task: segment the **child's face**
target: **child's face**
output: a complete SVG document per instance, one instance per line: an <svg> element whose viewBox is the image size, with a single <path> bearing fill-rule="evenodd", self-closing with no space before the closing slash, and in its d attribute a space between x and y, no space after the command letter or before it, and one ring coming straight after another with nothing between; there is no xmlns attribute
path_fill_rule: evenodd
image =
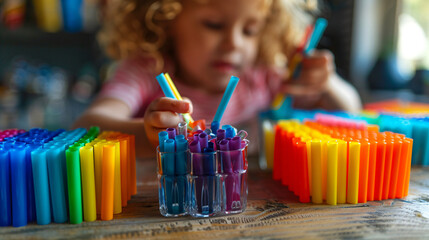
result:
<svg viewBox="0 0 429 240"><path fill-rule="evenodd" d="M265 4L263 4L264 0L211 0L206 3L199 4L194 0L183 0L183 10L174 21L171 27L173 43L178 67L178 73L182 80L188 84L204 90L210 93L216 93L224 91L229 81L230 75L238 75L245 69L253 66L257 55L260 33L264 26L266 16L263 10Z"/></svg>

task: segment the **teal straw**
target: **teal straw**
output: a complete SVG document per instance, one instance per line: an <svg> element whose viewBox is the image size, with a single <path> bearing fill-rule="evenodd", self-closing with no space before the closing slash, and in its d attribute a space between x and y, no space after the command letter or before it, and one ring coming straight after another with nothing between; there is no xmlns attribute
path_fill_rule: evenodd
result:
<svg viewBox="0 0 429 240"><path fill-rule="evenodd" d="M173 93L163 73L162 73L157 76L156 77L157 80L160 86L166 97L173 98L171 99L176 99L176 98Z"/></svg>
<svg viewBox="0 0 429 240"><path fill-rule="evenodd" d="M231 76L230 81L225 91L221 101L214 117L213 122L216 121L220 123L224 112L229 101L239 81L239 78L234 76Z"/></svg>
<svg viewBox="0 0 429 240"><path fill-rule="evenodd" d="M304 51L305 56L306 55L309 55L312 50L317 46L326 28L327 24L327 20L323 18L318 18L315 23L315 25L313 33L311 37L308 45Z"/></svg>
<svg viewBox="0 0 429 240"><path fill-rule="evenodd" d="M323 18L318 18L315 23L314 29L312 34L305 49L304 50L304 56L308 56L318 44L327 26L327 20ZM276 110L275 114L278 115L284 112L288 112L292 107L293 98L290 96L286 96L283 100L282 104L280 105L282 110L278 109ZM294 70L292 74L292 78L297 78L301 70L301 64L303 63L299 63L297 67Z"/></svg>

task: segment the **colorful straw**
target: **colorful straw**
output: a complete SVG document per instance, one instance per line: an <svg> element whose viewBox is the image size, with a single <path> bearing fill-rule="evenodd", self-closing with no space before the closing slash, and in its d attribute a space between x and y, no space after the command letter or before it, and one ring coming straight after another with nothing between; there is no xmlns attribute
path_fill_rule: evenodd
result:
<svg viewBox="0 0 429 240"><path fill-rule="evenodd" d="M319 42L327 26L327 20L323 18L318 18L315 23L315 25L314 30L309 43L305 49L304 51L304 55L309 55L317 45Z"/></svg>
<svg viewBox="0 0 429 240"><path fill-rule="evenodd" d="M97 217L96 210L95 186L94 167L94 153L93 146L89 144L84 147L80 149L81 173L82 177L82 182L87 183L82 185L83 206L84 220L87 222L95 221Z"/></svg>
<svg viewBox="0 0 429 240"><path fill-rule="evenodd" d="M174 84L171 78L168 73L164 73L165 77L171 89L177 100L183 100L180 94ZM194 122L194 121L190 115L191 114L187 113L182 115L184 119L188 124Z"/></svg>
<svg viewBox="0 0 429 240"><path fill-rule="evenodd" d="M174 84L168 74L160 73L156 78L160 86L166 97L172 98L173 99L182 100L182 98ZM194 122L194 121L188 112L187 114L182 114L183 118L187 122L188 126L190 128L189 124Z"/></svg>
<svg viewBox="0 0 429 240"><path fill-rule="evenodd" d="M307 56L312 52L319 42L327 25L327 20L323 18L318 18L315 23L314 29L312 34L303 52L303 56ZM290 63L289 68L289 72L292 78L298 77L301 67L301 63L303 58L302 54L295 54ZM283 94L278 94L274 99L272 103L272 109L277 109L281 107L286 98Z"/></svg>
<svg viewBox="0 0 429 240"><path fill-rule="evenodd" d="M240 79L234 76L231 76L229 84L228 84L221 101L216 112L213 122L216 122L221 123L221 119L225 110L232 95Z"/></svg>
<svg viewBox="0 0 429 240"><path fill-rule="evenodd" d="M176 98L172 90L169 85L167 80L164 74L162 73L157 76L156 77L157 80L160 86L166 97L173 98L171 99L176 99Z"/></svg>

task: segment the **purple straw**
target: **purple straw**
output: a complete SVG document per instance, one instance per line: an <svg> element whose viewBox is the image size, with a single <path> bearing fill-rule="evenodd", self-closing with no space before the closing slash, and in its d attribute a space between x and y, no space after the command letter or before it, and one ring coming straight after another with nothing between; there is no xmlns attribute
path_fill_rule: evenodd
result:
<svg viewBox="0 0 429 240"><path fill-rule="evenodd" d="M226 131L223 129L218 129L217 132L217 140L220 141L224 139L225 139Z"/></svg>
<svg viewBox="0 0 429 240"><path fill-rule="evenodd" d="M207 148L208 144L208 135L204 132L202 133L200 133L199 136L199 140L201 149Z"/></svg>
<svg viewBox="0 0 429 240"><path fill-rule="evenodd" d="M193 140L195 141L199 141L199 134L198 133L193 135Z"/></svg>
<svg viewBox="0 0 429 240"><path fill-rule="evenodd" d="M203 131L202 130L199 130L195 131L195 132L193 136L193 139L197 141L199 141L199 134L203 133Z"/></svg>
<svg viewBox="0 0 429 240"><path fill-rule="evenodd" d="M169 139L173 139L174 141L176 134L176 129L174 128L167 128L167 130L166 130L168 134Z"/></svg>
<svg viewBox="0 0 429 240"><path fill-rule="evenodd" d="M219 144L221 151L221 158L223 169L223 173L226 173L225 178L225 189L226 211L230 211L237 210L232 206L234 206L233 202L237 200L236 194L237 196L237 187L242 185L237 177L237 173L233 173L231 158L232 159L237 156L237 151L229 151L231 141L224 139L219 142Z"/></svg>
<svg viewBox="0 0 429 240"><path fill-rule="evenodd" d="M229 148L229 141L224 139L220 141L219 146L221 151L221 155L223 170L224 173L232 173L232 167L230 155Z"/></svg>
<svg viewBox="0 0 429 240"><path fill-rule="evenodd" d="M192 141L189 145L189 148L192 153L201 153L201 149L199 141L194 141L196 140Z"/></svg>
<svg viewBox="0 0 429 240"><path fill-rule="evenodd" d="M241 148L241 138L237 136L235 137L233 137L230 142L230 148L231 152L233 150L237 150Z"/></svg>
<svg viewBox="0 0 429 240"><path fill-rule="evenodd" d="M191 152L191 157L193 174L196 175L203 175L203 167L201 151L200 142L198 141L194 141L189 144L189 148Z"/></svg>
<svg viewBox="0 0 429 240"><path fill-rule="evenodd" d="M237 136L237 137L232 138L232 139L229 144L230 149L231 153L231 160L233 167L233 171L236 172L240 172L243 170L243 166L242 151L238 151L241 149L241 138Z"/></svg>

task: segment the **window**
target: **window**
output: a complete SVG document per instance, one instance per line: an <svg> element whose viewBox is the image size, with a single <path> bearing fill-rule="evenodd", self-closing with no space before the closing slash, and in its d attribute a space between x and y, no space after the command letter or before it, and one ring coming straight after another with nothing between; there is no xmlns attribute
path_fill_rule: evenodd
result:
<svg viewBox="0 0 429 240"><path fill-rule="evenodd" d="M429 1L425 0L402 0L402 11L399 17L398 53L402 64L405 64L408 71L413 72L418 69L429 69Z"/></svg>

